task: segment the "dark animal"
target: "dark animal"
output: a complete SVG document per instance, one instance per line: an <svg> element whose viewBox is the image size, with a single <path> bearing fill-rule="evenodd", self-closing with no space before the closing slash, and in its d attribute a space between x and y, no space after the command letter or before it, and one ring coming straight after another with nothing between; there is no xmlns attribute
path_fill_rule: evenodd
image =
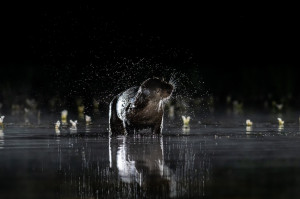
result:
<svg viewBox="0 0 300 199"><path fill-rule="evenodd" d="M109 131L111 135L125 134L137 132L139 130L147 128L151 128L152 133L159 134L162 132L163 119L164 109L164 102L171 96L173 89L172 85L158 78L151 78L146 80L138 87L132 87L126 90L118 95L114 97L110 104L109 111Z"/></svg>

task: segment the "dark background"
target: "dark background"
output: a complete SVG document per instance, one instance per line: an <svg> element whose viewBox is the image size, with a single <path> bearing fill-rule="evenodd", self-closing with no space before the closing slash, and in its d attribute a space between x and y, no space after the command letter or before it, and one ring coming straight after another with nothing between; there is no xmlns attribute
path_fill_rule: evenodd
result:
<svg viewBox="0 0 300 199"><path fill-rule="evenodd" d="M117 82L122 82L123 74L128 74L132 83L140 82L151 75L170 77L166 69L171 69L188 76L197 88L198 81L204 81L206 90L222 104L228 94L234 99L243 101L247 104L261 106L265 100L287 103L291 106L299 106L299 71L298 67L299 63L299 20L298 12L280 6L276 8L256 6L252 7L246 6L235 7L230 5L207 6L201 5L140 5L136 6L130 5L109 6L105 5L22 5L4 5L1 9L1 42L2 49L0 88L1 88L0 101L5 101L10 95L11 102L26 97L34 97L44 104L53 96L59 96L67 100L76 96L91 96L101 100L102 96L110 99L107 90L115 92L128 85L123 84L116 86ZM138 64L139 71L134 77L135 71Z"/></svg>

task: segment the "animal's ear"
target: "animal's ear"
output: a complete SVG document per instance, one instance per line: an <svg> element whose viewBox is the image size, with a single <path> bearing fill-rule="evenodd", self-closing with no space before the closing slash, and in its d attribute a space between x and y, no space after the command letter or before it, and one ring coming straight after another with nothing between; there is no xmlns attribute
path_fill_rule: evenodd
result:
<svg viewBox="0 0 300 199"><path fill-rule="evenodd" d="M153 77L154 79L158 79L162 81L164 81L164 77L162 76L158 76L160 77Z"/></svg>

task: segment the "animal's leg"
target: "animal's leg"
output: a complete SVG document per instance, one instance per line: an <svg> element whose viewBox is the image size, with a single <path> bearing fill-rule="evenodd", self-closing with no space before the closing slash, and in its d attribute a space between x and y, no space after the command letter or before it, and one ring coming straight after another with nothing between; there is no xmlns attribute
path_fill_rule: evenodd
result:
<svg viewBox="0 0 300 199"><path fill-rule="evenodd" d="M162 129L163 127L162 126L163 122L161 119L161 121L155 124L151 129L152 129L152 133L155 134L159 135L160 134L162 133Z"/></svg>
<svg viewBox="0 0 300 199"><path fill-rule="evenodd" d="M109 111L109 134L115 136L113 135L117 135L124 134L125 132L125 128L124 128L122 120L121 121L117 115L116 107L117 99L119 98L115 97L111 102L110 104Z"/></svg>
<svg viewBox="0 0 300 199"><path fill-rule="evenodd" d="M132 127L124 121L123 124L123 125L125 129L127 134L134 134L134 128Z"/></svg>

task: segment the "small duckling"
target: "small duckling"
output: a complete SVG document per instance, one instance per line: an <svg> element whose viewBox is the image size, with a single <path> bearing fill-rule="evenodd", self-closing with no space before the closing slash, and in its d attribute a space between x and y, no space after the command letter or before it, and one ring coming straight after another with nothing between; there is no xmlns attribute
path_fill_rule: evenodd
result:
<svg viewBox="0 0 300 199"><path fill-rule="evenodd" d="M0 119L0 126L4 127L3 126L3 121L5 117L6 116L1 116Z"/></svg>
<svg viewBox="0 0 300 199"><path fill-rule="evenodd" d="M252 126L253 124L253 122L249 119L247 119L246 122L246 126Z"/></svg>
<svg viewBox="0 0 300 199"><path fill-rule="evenodd" d="M61 113L61 120L67 120L68 111L67 110L63 110Z"/></svg>
<svg viewBox="0 0 300 199"><path fill-rule="evenodd" d="M59 128L61 124L60 120L59 122L58 120L55 124L55 129L59 129Z"/></svg>
<svg viewBox="0 0 300 199"><path fill-rule="evenodd" d="M284 125L284 121L280 118L277 118L279 123L279 125L282 125L280 126Z"/></svg>
<svg viewBox="0 0 300 199"><path fill-rule="evenodd" d="M190 118L190 116L182 116L182 118L184 126L187 126L185 127L189 126Z"/></svg>
<svg viewBox="0 0 300 199"><path fill-rule="evenodd" d="M94 109L97 109L98 111L99 106L99 102L95 99L93 99L93 103Z"/></svg>
<svg viewBox="0 0 300 199"><path fill-rule="evenodd" d="M77 120L74 121L70 120L70 122L72 125L70 129L77 129Z"/></svg>
<svg viewBox="0 0 300 199"><path fill-rule="evenodd" d="M174 106L172 105L169 106L169 111L168 115L170 118L174 118Z"/></svg>
<svg viewBox="0 0 300 199"><path fill-rule="evenodd" d="M281 111L283 108L283 104L277 104L275 105L278 110Z"/></svg>
<svg viewBox="0 0 300 199"><path fill-rule="evenodd" d="M86 124L89 125L91 122L91 117L87 115L85 115Z"/></svg>
<svg viewBox="0 0 300 199"><path fill-rule="evenodd" d="M78 112L79 114L83 114L84 110L84 105L79 105L78 108Z"/></svg>

